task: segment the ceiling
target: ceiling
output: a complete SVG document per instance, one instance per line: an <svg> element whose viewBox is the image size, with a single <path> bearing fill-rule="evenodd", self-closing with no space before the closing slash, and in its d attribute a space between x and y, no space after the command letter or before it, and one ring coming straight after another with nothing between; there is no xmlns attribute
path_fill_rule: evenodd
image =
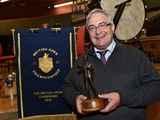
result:
<svg viewBox="0 0 160 120"><path fill-rule="evenodd" d="M70 13L72 9L71 10L71 6L67 6L59 8L54 8L52 7L56 4L67 2L73 0L12 0L2 3L0 3L0 20L4 20L24 18L28 18L44 16L50 16L57 15L61 14ZM50 5L50 9L48 8Z"/></svg>
<svg viewBox="0 0 160 120"><path fill-rule="evenodd" d="M74 0L9 0L9 1L2 3L0 3L0 9L3 8L7 8L18 7L25 6L40 5L40 4L43 5L41 4L48 5L52 5L61 3L69 1L76 1ZM148 6L150 7L148 8L159 7L160 7L160 1L158 0L144 0L147 5Z"/></svg>
<svg viewBox="0 0 160 120"><path fill-rule="evenodd" d="M60 8L53 8L53 5L65 2L72 1L76 1L74 0L12 0L2 3L0 3L0 20L18 19L21 18L29 18L43 16L56 15L68 13L72 12L71 6ZM151 8L160 7L160 0L144 0L149 9ZM47 7L51 6L51 8L50 9Z"/></svg>
<svg viewBox="0 0 160 120"><path fill-rule="evenodd" d="M52 5L65 2L65 0L9 0L9 1L2 3L0 3L0 8L6 8L21 7L28 6L39 5L43 5L41 4L48 5Z"/></svg>

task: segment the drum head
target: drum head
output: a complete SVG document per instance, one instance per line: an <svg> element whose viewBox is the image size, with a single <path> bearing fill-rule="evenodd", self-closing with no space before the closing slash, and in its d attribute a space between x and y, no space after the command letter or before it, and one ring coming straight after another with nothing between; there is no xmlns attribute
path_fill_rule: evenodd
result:
<svg viewBox="0 0 160 120"><path fill-rule="evenodd" d="M132 0L131 2L127 3L125 7L115 31L115 33L116 37L120 40L129 40L135 37L140 33L144 23L145 19L145 6L143 1L141 0ZM128 0L101 0L101 5L102 9L109 13L113 19L117 11L117 7L116 9L115 6L124 2Z"/></svg>

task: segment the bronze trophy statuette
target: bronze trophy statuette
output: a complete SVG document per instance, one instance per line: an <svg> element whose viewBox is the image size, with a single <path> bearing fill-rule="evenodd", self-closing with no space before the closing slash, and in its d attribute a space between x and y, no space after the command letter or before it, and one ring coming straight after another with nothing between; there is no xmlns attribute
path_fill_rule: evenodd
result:
<svg viewBox="0 0 160 120"><path fill-rule="evenodd" d="M87 55L85 55L84 58L84 63L83 61L82 65L77 66L82 70L84 76L86 91L86 96L87 96L86 100L82 102L82 111L86 113L97 111L98 111L105 108L106 104L105 106L105 102L104 99L103 99L99 97L94 84L93 79L93 64L89 61L88 60ZM95 97L93 98L91 98L90 91L90 87Z"/></svg>

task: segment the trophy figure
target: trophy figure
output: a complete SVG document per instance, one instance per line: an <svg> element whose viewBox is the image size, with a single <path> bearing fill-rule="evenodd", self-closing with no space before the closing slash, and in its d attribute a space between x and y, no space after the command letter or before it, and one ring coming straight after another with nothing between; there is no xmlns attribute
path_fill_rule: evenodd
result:
<svg viewBox="0 0 160 120"><path fill-rule="evenodd" d="M99 97L94 84L93 79L93 72L94 68L92 63L89 60L88 62L88 58L86 54L85 53L84 59L84 63L83 61L82 65L77 66L82 70L84 77L86 92L86 96L87 96L86 100L82 102L82 108L83 112L87 113L95 111L98 111L104 108L105 108L106 104L105 106L105 102L104 99L103 99ZM90 92L90 88L91 89L94 95L94 98L91 98Z"/></svg>

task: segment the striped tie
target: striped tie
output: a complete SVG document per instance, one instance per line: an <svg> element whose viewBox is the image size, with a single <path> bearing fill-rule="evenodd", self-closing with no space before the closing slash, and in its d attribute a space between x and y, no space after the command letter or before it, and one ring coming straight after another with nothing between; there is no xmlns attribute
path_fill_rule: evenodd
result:
<svg viewBox="0 0 160 120"><path fill-rule="evenodd" d="M100 55L100 59L102 60L103 64L106 64L107 61L106 60L105 55L108 50L104 51L98 51L98 52Z"/></svg>

